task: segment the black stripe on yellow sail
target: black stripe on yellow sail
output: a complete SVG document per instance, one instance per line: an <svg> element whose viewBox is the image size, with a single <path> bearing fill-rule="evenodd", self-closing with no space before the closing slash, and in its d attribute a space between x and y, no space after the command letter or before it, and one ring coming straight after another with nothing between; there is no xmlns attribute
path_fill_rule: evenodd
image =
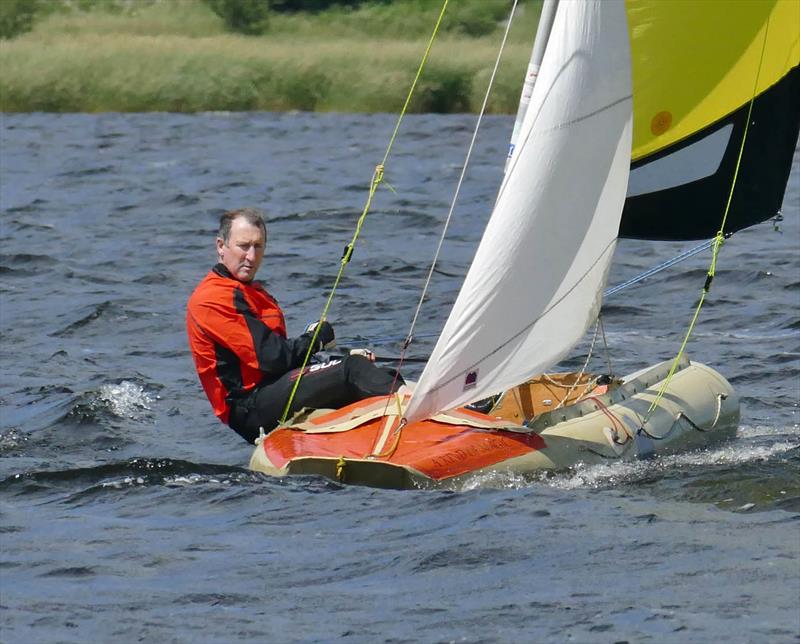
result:
<svg viewBox="0 0 800 644"><path fill-rule="evenodd" d="M634 97L634 133L631 180L620 232L622 236L653 239L694 239L714 236L719 227L742 140L749 103L756 93L741 169L726 227L728 233L772 217L780 207L800 126L800 2L796 0L669 0L629 0L627 4L631 38Z"/></svg>
<svg viewBox="0 0 800 644"><path fill-rule="evenodd" d="M620 236L630 238L670 240L712 238L719 230L728 197L745 128L748 109L746 104L729 116L689 138L632 165L630 184L620 227ZM724 232L733 232L773 217L781 207L800 127L800 67L795 67L784 79L756 98L736 184ZM670 187L655 187L635 193L637 172L649 172L653 180ZM707 160L696 158L710 155L713 171L706 174ZM678 174L678 185L669 185L675 174ZM715 137L723 146L713 142Z"/></svg>

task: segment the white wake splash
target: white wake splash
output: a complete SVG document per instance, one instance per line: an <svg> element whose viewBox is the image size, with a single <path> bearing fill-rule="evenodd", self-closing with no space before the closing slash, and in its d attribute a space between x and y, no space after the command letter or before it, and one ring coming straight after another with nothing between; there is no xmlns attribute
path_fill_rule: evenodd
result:
<svg viewBox="0 0 800 644"><path fill-rule="evenodd" d="M145 418L151 409L153 399L151 395L147 393L143 387L130 381L123 381L118 384L108 384L101 386L97 393L97 401L118 417L137 420Z"/></svg>

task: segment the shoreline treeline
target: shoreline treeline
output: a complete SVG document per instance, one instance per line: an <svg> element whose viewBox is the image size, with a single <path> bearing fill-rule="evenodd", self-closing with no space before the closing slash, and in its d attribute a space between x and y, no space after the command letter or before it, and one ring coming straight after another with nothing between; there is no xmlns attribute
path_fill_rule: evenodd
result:
<svg viewBox="0 0 800 644"><path fill-rule="evenodd" d="M395 112L401 107L441 5L437 0L269 0L189 0L33 0L36 12L15 21L23 26L21 33L0 41L0 111L90 112L296 110L358 112ZM479 109L505 25L503 16L511 8L507 0L451 0L441 31L410 107L413 112L467 112ZM490 113L514 113L540 9L539 0L521 2L489 105ZM225 6L249 6L269 7L267 14L250 13L251 26L238 29L224 13ZM0 1L0 30L15 22L3 16L18 0Z"/></svg>

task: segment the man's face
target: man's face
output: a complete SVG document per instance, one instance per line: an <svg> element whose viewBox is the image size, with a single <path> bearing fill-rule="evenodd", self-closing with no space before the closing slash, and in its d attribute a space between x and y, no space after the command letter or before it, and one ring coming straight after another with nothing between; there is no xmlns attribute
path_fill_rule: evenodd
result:
<svg viewBox="0 0 800 644"><path fill-rule="evenodd" d="M266 241L262 229L258 226L252 225L240 216L232 222L229 239L226 244L220 237L216 240L219 259L235 278L243 282L249 282L254 278L261 264L264 254Z"/></svg>

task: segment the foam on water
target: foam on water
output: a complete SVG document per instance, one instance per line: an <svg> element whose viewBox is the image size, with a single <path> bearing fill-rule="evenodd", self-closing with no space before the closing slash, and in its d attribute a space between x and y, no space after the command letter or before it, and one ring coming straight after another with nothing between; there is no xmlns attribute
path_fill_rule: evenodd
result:
<svg viewBox="0 0 800 644"><path fill-rule="evenodd" d="M675 473L685 473L686 468L699 468L716 465L740 465L768 460L787 454L800 446L799 442L779 442L766 446L746 446L738 441L718 448L665 456L651 460L623 461L607 464L580 465L567 472L539 479L552 487L567 490L583 488L603 488L635 483L644 480L650 480L655 475L662 477Z"/></svg>
<svg viewBox="0 0 800 644"><path fill-rule="evenodd" d="M28 437L15 428L8 429L8 431L0 433L0 455L10 450L22 447L28 439Z"/></svg>
<svg viewBox="0 0 800 644"><path fill-rule="evenodd" d="M145 477L139 476L137 477L127 476L123 478L107 481L102 483L100 487L107 488L121 489L127 487L146 485L146 481Z"/></svg>
<svg viewBox="0 0 800 644"><path fill-rule="evenodd" d="M458 489L465 492L485 488L520 489L531 486L531 478L512 472L485 472L468 478Z"/></svg>
<svg viewBox="0 0 800 644"><path fill-rule="evenodd" d="M243 482L250 482L254 481L254 476L246 473L229 475L220 477L197 473L197 474L166 476L135 476L129 475L122 477L110 479L102 482L100 487L105 488L121 489L129 487L157 485L169 488L181 488L200 485L224 488Z"/></svg>
<svg viewBox="0 0 800 644"><path fill-rule="evenodd" d="M796 436L800 443L800 424L795 423L784 427L763 425L740 425L737 431L737 438L751 440L756 439L777 437Z"/></svg>
<svg viewBox="0 0 800 644"><path fill-rule="evenodd" d="M696 468L701 471L706 466L732 466L766 462L790 455L795 450L800 449L800 432L795 440L785 440L787 433L786 429L762 427L742 427L739 439L751 439L777 437L784 439L764 444L743 440L736 440L715 448L662 456L654 459L592 464L580 464L561 473L544 472L534 475L523 475L511 472L486 472L469 478L457 489L464 491L486 488L520 489L540 484L556 489L566 490L587 489L601 489L629 485L659 477L668 477L673 474L685 474L689 468Z"/></svg>
<svg viewBox="0 0 800 644"><path fill-rule="evenodd" d="M154 399L142 386L130 381L124 380L118 384L106 384L101 386L94 399L95 406L105 408L119 418L126 418L134 420L138 420L146 418L151 410Z"/></svg>
<svg viewBox="0 0 800 644"><path fill-rule="evenodd" d="M105 418L123 420L141 421L151 419L152 405L159 398L146 390L144 386L128 380L123 380L118 383L107 383L100 386L97 390L87 392L75 398L66 415L86 423L101 420Z"/></svg>

